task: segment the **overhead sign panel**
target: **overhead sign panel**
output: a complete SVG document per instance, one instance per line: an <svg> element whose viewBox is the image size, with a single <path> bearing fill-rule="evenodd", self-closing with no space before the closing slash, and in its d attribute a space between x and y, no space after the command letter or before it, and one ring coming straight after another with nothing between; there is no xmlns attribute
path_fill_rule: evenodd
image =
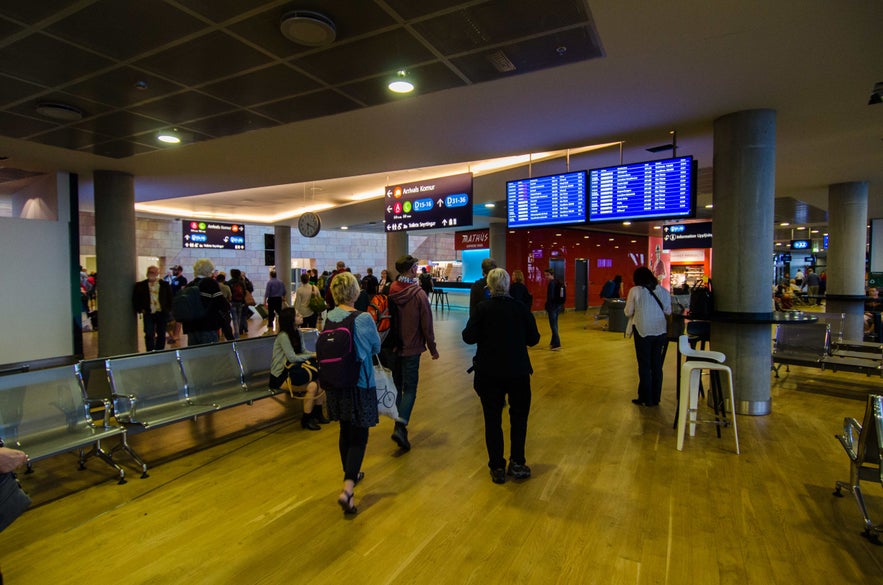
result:
<svg viewBox="0 0 883 585"><path fill-rule="evenodd" d="M472 196L473 177L471 173L467 173L413 183L387 186L385 190L385 216L386 232L405 231L471 226L473 221Z"/></svg>
<svg viewBox="0 0 883 585"><path fill-rule="evenodd" d="M695 223L675 224L663 226L663 232L664 248L669 250L684 249L707 248L712 248L712 222L699 222Z"/></svg>
<svg viewBox="0 0 883 585"><path fill-rule="evenodd" d="M228 224L209 221L195 220L182 220L183 248L225 249L232 250L245 250L245 224Z"/></svg>

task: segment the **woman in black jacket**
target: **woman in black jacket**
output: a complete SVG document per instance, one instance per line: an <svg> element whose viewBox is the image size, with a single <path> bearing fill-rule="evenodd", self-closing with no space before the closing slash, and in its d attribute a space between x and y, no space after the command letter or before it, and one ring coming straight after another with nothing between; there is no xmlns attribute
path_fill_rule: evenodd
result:
<svg viewBox="0 0 883 585"><path fill-rule="evenodd" d="M526 465L525 450L527 423L531 401L530 376L533 372L526 347L536 345L540 338L534 317L524 304L513 299L508 295L510 281L508 273L497 267L487 274L487 286L491 296L476 306L462 333L463 342L477 345L477 351L473 361L474 373L474 388L481 400L484 416L486 445L489 458L488 465L493 483L505 483L507 474L517 479L529 478L532 470ZM508 395L510 421L510 459L507 471L504 455L504 440L502 428L502 413Z"/></svg>

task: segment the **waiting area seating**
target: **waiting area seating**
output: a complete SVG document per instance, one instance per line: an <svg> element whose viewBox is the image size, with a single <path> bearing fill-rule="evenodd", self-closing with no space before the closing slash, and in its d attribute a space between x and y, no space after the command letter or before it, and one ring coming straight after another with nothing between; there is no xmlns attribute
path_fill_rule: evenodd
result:
<svg viewBox="0 0 883 585"><path fill-rule="evenodd" d="M871 342L843 340L842 335L843 315L822 315L817 323L786 323L777 325L772 360L772 368L778 378L781 366L796 365L815 367L833 371L841 371L862 373L868 375L883 375L883 344Z"/></svg>
<svg viewBox="0 0 883 585"><path fill-rule="evenodd" d="M863 420L861 424L854 418L846 417L844 421L843 434L834 435L840 442L850 459L850 481L836 481L834 496L843 497L842 489L849 489L854 496L864 519L864 536L876 544L880 544L879 536L883 531L883 524L874 525L870 518L860 484L862 480L883 483L883 395L869 395Z"/></svg>
<svg viewBox="0 0 883 585"><path fill-rule="evenodd" d="M126 451L140 467L142 478L147 477L147 465L129 446L126 438L129 431L141 432L254 401L278 393L269 388L269 371L275 337L261 337L228 343L222 343L83 361L75 365L42 369L16 368L0 376L0 438L8 446L23 450L28 456L28 473L34 461L78 449L81 469L90 457L96 456L114 468L119 477L119 483L125 483L125 471L112 459L115 452ZM117 444L108 450L102 444L102 440L117 438Z"/></svg>

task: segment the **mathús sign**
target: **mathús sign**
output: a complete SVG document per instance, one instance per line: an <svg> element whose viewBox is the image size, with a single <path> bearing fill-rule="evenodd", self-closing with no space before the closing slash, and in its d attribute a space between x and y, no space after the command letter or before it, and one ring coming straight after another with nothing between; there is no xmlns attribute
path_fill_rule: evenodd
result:
<svg viewBox="0 0 883 585"><path fill-rule="evenodd" d="M482 229L478 230L474 230L455 232L455 250L462 250L485 249L489 249L489 229Z"/></svg>

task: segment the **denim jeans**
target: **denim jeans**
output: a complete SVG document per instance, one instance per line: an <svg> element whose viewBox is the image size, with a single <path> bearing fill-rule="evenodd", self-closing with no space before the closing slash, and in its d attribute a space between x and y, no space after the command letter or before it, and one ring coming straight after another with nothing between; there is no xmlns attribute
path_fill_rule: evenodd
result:
<svg viewBox="0 0 883 585"><path fill-rule="evenodd" d="M397 393L396 404L399 415L398 421L407 425L416 399L420 358L420 354L412 356L396 356L394 362L392 369L394 383L397 389Z"/></svg>
<svg viewBox="0 0 883 585"><path fill-rule="evenodd" d="M242 325L241 327L243 313L244 303L235 301L231 303L231 310L230 310L233 326L233 335L234 339L238 339L239 335L242 331Z"/></svg>
<svg viewBox="0 0 883 585"><path fill-rule="evenodd" d="M558 328L558 317L561 310L561 306L557 306L547 311L549 323L551 331L551 338L550 347L558 347L561 345Z"/></svg>

